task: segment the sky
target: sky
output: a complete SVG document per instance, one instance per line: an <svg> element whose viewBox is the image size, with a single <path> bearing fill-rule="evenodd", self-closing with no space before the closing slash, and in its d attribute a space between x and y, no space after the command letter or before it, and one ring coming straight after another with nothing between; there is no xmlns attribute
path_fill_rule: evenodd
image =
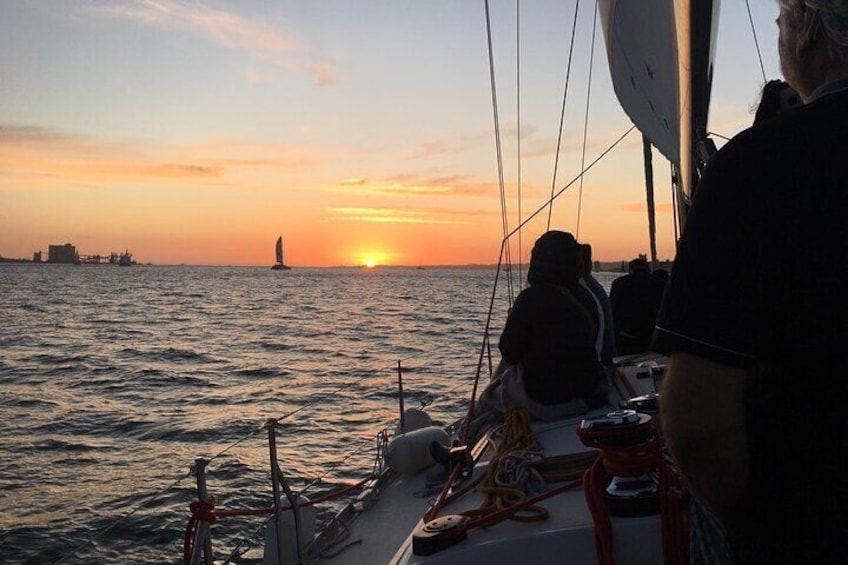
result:
<svg viewBox="0 0 848 565"><path fill-rule="evenodd" d="M493 0L489 2L501 156L499 167L483 0L182 1L178 0L0 0L0 257L27 258L53 244L73 243L84 256L129 250L140 263L206 265L271 265L277 236L284 237L285 262L293 266L494 264L498 261L503 236L569 182L632 125L612 94L602 33L598 26L592 49L594 2L580 1L571 69L567 74L575 0ZM567 230L593 245L595 260L616 261L649 252L641 137L634 131L554 202L550 228ZM745 1L725 0L721 10L709 130L727 138L749 126L764 78L778 78L776 1L748 0L763 61L760 66ZM668 163L654 151L659 259L674 258ZM511 240L513 260L526 261L535 238L547 229L547 210ZM502 220L499 178L503 177L507 219ZM566 107L558 159L556 150L564 96Z"/></svg>

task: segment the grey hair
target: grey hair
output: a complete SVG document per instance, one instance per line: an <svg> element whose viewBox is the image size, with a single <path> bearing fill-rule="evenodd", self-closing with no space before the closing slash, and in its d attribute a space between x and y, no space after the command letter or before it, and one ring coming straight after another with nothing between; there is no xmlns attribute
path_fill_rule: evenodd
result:
<svg viewBox="0 0 848 565"><path fill-rule="evenodd" d="M841 62L848 62L848 0L778 0L779 5L791 14L795 21L799 15L799 9L803 6L815 10L819 15L827 42L830 55Z"/></svg>

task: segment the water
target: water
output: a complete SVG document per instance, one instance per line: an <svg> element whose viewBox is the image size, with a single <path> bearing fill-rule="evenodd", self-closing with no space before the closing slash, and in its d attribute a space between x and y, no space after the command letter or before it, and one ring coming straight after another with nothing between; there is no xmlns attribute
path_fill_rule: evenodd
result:
<svg viewBox="0 0 848 565"><path fill-rule="evenodd" d="M258 430L268 418L280 418L278 461L296 490L315 480L308 493L316 496L367 477L374 455L374 435L398 417L397 362L402 361L406 407L428 403L427 412L443 424L463 414L473 385L495 274L493 269L297 269L285 272L256 268L1 264L0 275L0 563L181 563L183 533L196 492L189 468L196 457L211 458L207 480L220 508L259 508L271 505L267 434ZM246 552L234 562L261 563L262 517L235 517L220 520L213 528L213 545L220 559L241 543ZM493 332L495 341L506 314L507 290L502 281L495 303ZM318 507L319 523L340 507L341 500ZM615 274L597 276L608 287Z"/></svg>

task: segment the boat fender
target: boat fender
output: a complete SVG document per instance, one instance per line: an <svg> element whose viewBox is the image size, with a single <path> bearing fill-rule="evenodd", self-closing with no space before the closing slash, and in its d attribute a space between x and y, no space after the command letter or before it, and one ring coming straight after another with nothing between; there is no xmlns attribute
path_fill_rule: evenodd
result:
<svg viewBox="0 0 848 565"><path fill-rule="evenodd" d="M433 441L445 446L451 446L449 435L441 428L436 426L431 426L396 436L388 443L386 458L388 465L394 470L404 474L411 474L433 465L435 461L432 456L430 447Z"/></svg>
<svg viewBox="0 0 848 565"><path fill-rule="evenodd" d="M433 425L433 421L427 413L422 410L414 408L409 408L404 411L404 428L403 432L407 433ZM398 424L395 430L395 435L401 434L400 424Z"/></svg>
<svg viewBox="0 0 848 565"><path fill-rule="evenodd" d="M299 537L302 552L304 552L307 545L313 540L315 533L316 510L312 505L299 507L300 523L300 536L297 536L293 510L286 510L281 513L279 519L282 559L278 559L277 542L277 521L273 516L268 522L266 527L263 560L263 565L294 565L298 562L298 552L294 541ZM309 501L308 497L300 496L296 499L300 505ZM289 506L288 500L283 496L282 501L283 508Z"/></svg>

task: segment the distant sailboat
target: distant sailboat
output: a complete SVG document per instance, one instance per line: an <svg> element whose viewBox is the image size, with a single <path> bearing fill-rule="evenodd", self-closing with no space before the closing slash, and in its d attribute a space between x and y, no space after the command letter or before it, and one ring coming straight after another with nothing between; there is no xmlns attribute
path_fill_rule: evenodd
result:
<svg viewBox="0 0 848 565"><path fill-rule="evenodd" d="M282 238L281 236L277 238L275 250L276 254L276 264L272 266L272 270L289 270L292 268L284 264L283 257L283 253Z"/></svg>

